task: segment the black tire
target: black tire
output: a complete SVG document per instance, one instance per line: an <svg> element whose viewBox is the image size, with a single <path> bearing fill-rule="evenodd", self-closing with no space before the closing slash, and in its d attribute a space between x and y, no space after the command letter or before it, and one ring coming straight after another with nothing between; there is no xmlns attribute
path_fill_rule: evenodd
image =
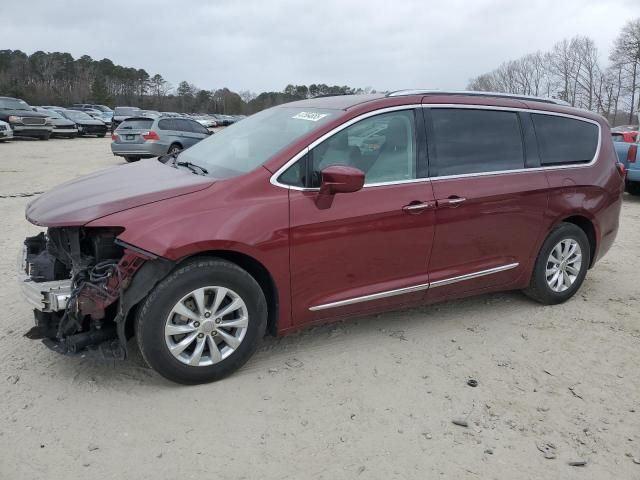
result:
<svg viewBox="0 0 640 480"><path fill-rule="evenodd" d="M156 286L140 306L136 319L136 336L141 353L147 364L165 378L178 383L190 385L211 382L222 378L240 368L254 353L265 333L267 320L267 303L263 292L256 280L247 272L235 264L221 259L209 257L191 260L180 266ZM169 351L164 334L165 323L170 312L179 300L193 291L206 286L218 286L227 288L237 293L246 304L249 321L244 338L238 347L226 358L209 366L191 366L181 362Z"/></svg>
<svg viewBox="0 0 640 480"><path fill-rule="evenodd" d="M573 296L580 287L583 282L590 264L591 258L591 251L589 241L584 231L576 225L569 223L561 223L552 229L542 246L535 263L534 269L529 287L523 291L529 297L543 304L548 305L558 304L566 301ZM546 278L547 262L552 250L563 240L569 240L567 239L575 240L579 245L581 252L581 264L579 272L570 287L561 292L554 291L549 285Z"/></svg>
<svg viewBox="0 0 640 480"><path fill-rule="evenodd" d="M104 138L106 135L106 133L101 133L103 134L97 134L97 137L100 138Z"/></svg>
<svg viewBox="0 0 640 480"><path fill-rule="evenodd" d="M171 155L172 154L176 153L182 150L182 146L178 144L172 144L169 148L167 154Z"/></svg>
<svg viewBox="0 0 640 480"><path fill-rule="evenodd" d="M45 141L49 140L50 136L50 134L45 134L38 137L39 140L45 140Z"/></svg>
<svg viewBox="0 0 640 480"><path fill-rule="evenodd" d="M129 163L136 162L140 160L140 157L135 157L127 156L123 158Z"/></svg>
<svg viewBox="0 0 640 480"><path fill-rule="evenodd" d="M631 195L636 196L640 196L640 182L632 181L627 181L626 184L626 191Z"/></svg>

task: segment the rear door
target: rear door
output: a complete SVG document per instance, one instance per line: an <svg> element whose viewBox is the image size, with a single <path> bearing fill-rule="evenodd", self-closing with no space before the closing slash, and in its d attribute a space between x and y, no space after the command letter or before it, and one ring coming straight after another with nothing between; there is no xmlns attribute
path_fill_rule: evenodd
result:
<svg viewBox="0 0 640 480"><path fill-rule="evenodd" d="M187 119L179 118L175 118L174 121L175 127L180 138L180 142L185 150L186 149L196 143L196 135L191 125L192 121Z"/></svg>
<svg viewBox="0 0 640 480"><path fill-rule="evenodd" d="M426 177L426 155L421 112L409 109L373 115L359 121L332 136L314 148L300 161L281 176L280 181L295 186L290 191L291 254L290 259L293 321L298 324L368 312L380 311L421 301L428 284L427 264L434 233L434 201L430 182ZM323 168L335 165L348 165L365 171L365 187L360 191L335 195L330 205L319 205L317 188Z"/></svg>
<svg viewBox="0 0 640 480"><path fill-rule="evenodd" d="M534 250L545 228L545 212L548 201L548 184L544 172L529 168L539 166L533 130L529 115L515 110L458 106L424 108L429 154L429 168L436 203L436 229L429 267L431 286L427 294L430 299L439 299L515 282L527 269L529 261L536 254Z"/></svg>
<svg viewBox="0 0 640 480"><path fill-rule="evenodd" d="M196 143L209 136L209 130L198 122L193 120L189 120L190 126L193 133L193 143Z"/></svg>

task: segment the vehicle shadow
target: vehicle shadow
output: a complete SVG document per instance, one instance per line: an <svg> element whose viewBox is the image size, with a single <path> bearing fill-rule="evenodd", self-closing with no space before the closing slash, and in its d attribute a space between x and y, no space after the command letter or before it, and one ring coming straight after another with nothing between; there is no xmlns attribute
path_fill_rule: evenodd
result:
<svg viewBox="0 0 640 480"><path fill-rule="evenodd" d="M317 360L318 354L329 357L334 354L352 350L355 356L360 349L385 348L385 342L394 341L420 342L427 337L438 342L450 342L453 337L469 330L492 328L488 323L500 323L504 318L523 310L541 309L545 307L530 300L519 292L503 292L375 315L360 316L350 319L305 329L285 337L266 337L259 349L246 365L222 382L232 379L239 382L275 371L290 370L297 367L307 355L312 354ZM162 378L146 365L134 339L128 344L129 358L125 361L109 361L63 358L56 362L62 376L72 377L74 383L98 383L104 388L120 390L132 387L156 389L165 387L174 388L183 387ZM473 312L484 311L483 322L480 326Z"/></svg>

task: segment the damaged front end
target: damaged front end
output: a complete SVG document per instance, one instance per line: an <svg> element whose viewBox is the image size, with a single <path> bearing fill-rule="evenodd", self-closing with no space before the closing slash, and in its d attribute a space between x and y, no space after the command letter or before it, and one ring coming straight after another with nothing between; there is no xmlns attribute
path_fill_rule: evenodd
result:
<svg viewBox="0 0 640 480"><path fill-rule="evenodd" d="M118 241L117 237L123 229L110 228L58 227L25 239L20 268L21 285L24 295L34 308L35 326L25 335L32 339L40 339L50 348L60 353L75 354L88 351L110 359L125 359L127 337L125 325L129 312L173 266L172 262Z"/></svg>

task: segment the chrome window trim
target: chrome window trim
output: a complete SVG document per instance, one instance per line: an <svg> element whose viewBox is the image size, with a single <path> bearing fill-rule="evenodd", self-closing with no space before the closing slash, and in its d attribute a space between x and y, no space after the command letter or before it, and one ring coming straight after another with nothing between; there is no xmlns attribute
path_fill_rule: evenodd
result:
<svg viewBox="0 0 640 480"><path fill-rule="evenodd" d="M433 177L428 177L413 179L365 184L363 188L375 188L375 187L444 180L469 177L492 176L499 175L580 168L592 167L597 161L601 150L602 140L602 127L597 121L587 118L565 113L540 110L533 108L508 107L481 105L461 104L453 104L411 104L384 108L362 114L336 127L316 140L299 152L281 167L275 171L270 178L270 183L275 186L286 189L300 191L317 192L320 188L307 188L288 185L279 182L277 178L292 165L320 143L353 124L359 121L376 115L394 111L422 108L444 108L477 109L520 112L550 115L564 117L593 124L598 127L598 142L594 156L590 162L573 164L546 166L508 170L483 172Z"/></svg>
<svg viewBox="0 0 640 480"><path fill-rule="evenodd" d="M448 285L463 281L510 270L519 266L518 262L508 264L478 271L429 283L425 283L397 289L351 298L310 307L309 311L317 311L344 306L385 298Z"/></svg>
<svg viewBox="0 0 640 480"><path fill-rule="evenodd" d="M381 114L397 111L408 110L414 110L422 106L420 104L409 104L384 108L364 113L336 127L319 138L310 144L288 161L273 174L270 178L270 183L276 186L290 190L307 191L319 191L319 188L307 188L288 185L280 183L277 179L285 171L298 160L308 153L308 152L327 139L354 124L367 118ZM383 184L391 184L413 182L417 180L423 181L426 179L423 178L419 179L413 179L394 182L385 182L374 185L376 186ZM365 188L375 184L364 185Z"/></svg>

